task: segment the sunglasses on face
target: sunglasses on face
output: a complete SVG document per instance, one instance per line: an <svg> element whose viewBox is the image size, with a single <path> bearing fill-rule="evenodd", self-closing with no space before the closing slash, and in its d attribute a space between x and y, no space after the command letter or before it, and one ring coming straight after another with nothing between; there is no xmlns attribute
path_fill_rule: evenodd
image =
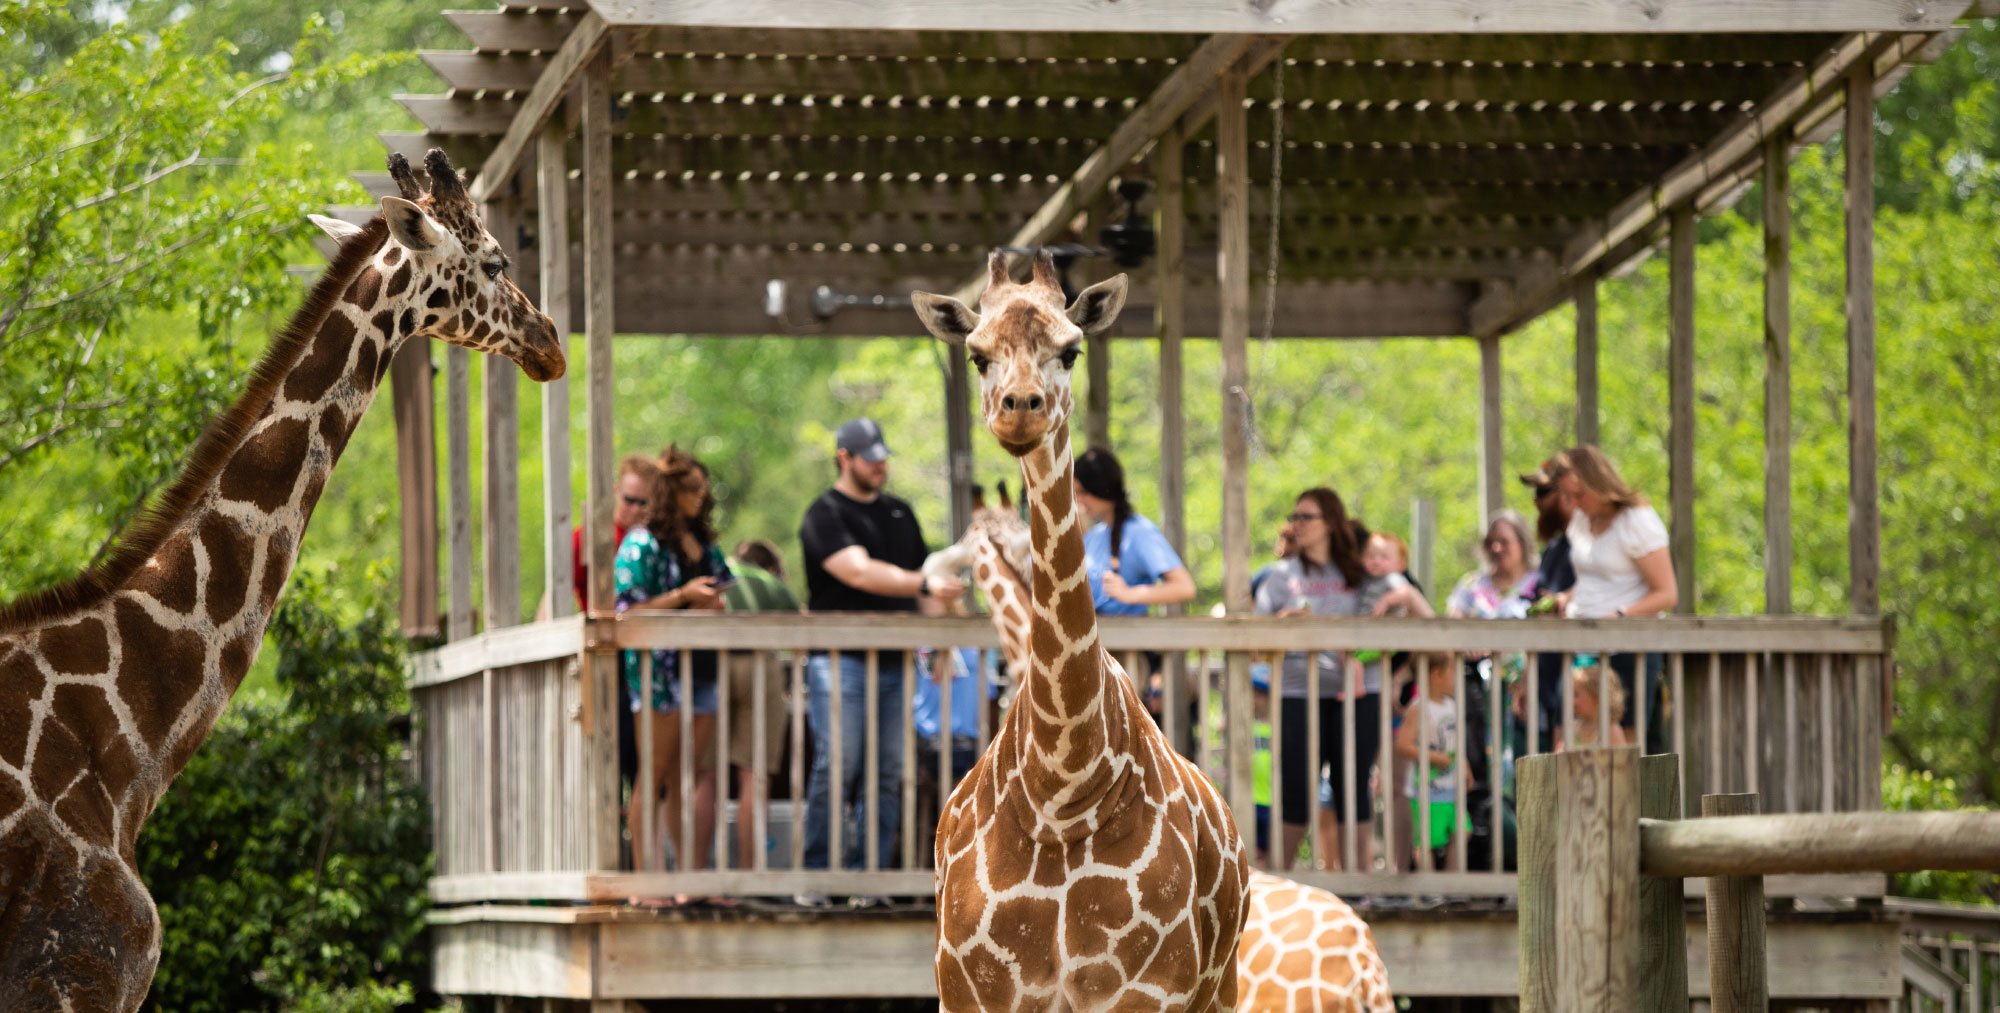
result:
<svg viewBox="0 0 2000 1013"><path fill-rule="evenodd" d="M1556 493L1557 489L1551 485L1536 486L1534 495L1536 499L1544 499Z"/></svg>
<svg viewBox="0 0 2000 1013"><path fill-rule="evenodd" d="M643 508L649 506L649 499L621 494L620 499L626 505L637 508Z"/></svg>
<svg viewBox="0 0 2000 1013"><path fill-rule="evenodd" d="M1294 523L1301 523L1322 520L1322 514L1295 512L1288 515L1287 520Z"/></svg>

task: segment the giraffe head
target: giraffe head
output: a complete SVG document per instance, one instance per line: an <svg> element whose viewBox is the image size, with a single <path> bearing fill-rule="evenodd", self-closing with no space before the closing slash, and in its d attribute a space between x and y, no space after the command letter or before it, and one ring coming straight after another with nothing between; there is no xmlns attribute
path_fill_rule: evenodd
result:
<svg viewBox="0 0 2000 1013"><path fill-rule="evenodd" d="M379 261L385 283L371 292L349 293L350 300L369 295L373 312L389 311L396 322L395 335L437 339L511 359L532 379L541 383L563 376L567 361L553 324L508 277L509 258L485 226L460 177L442 150L431 149L424 160L432 183L427 193L400 152L389 155L388 167L402 195L381 198L381 213L389 229L390 241ZM313 215L313 220L338 241L359 230L357 226Z"/></svg>
<svg viewBox="0 0 2000 1013"><path fill-rule="evenodd" d="M1115 321L1127 295L1127 279L1123 273L1086 289L1067 307L1050 252L1043 250L1036 253L1030 280L1022 284L1011 281L1004 252L997 250L989 258L990 283L980 299L978 313L952 297L921 292L913 293L913 306L928 329L941 340L964 347L981 377L981 403L987 426L1003 448L1018 458L1039 447L1046 436L1066 423L1073 405L1070 372L1082 348L1083 335L1102 332Z"/></svg>

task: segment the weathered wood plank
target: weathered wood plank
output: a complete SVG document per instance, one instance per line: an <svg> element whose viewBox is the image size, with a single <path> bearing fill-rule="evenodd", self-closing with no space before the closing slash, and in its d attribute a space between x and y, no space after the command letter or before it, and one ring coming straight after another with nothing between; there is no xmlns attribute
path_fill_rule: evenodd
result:
<svg viewBox="0 0 2000 1013"><path fill-rule="evenodd" d="M482 500L484 628L494 629L515 625L520 619L520 546L519 433L517 367L505 358L486 354L481 362L483 392L482 419L484 426ZM494 235L512 238L520 234L513 225L511 209L489 201L486 220Z"/></svg>
<svg viewBox="0 0 2000 1013"><path fill-rule="evenodd" d="M1481 530L1485 529L1491 517L1506 506L1508 482L1506 473L1503 442L1503 412L1501 382L1501 351L1499 337L1487 337L1479 340L1480 363L1479 374L1480 410L1478 432L1480 451L1478 470L1481 495Z"/></svg>
<svg viewBox="0 0 2000 1013"><path fill-rule="evenodd" d="M1845 244L1848 390L1850 609L1860 615L1880 612L1880 513L1877 459L1876 326L1874 275L1874 102L1871 73L1864 67L1851 71L1846 81L1845 154Z"/></svg>
<svg viewBox="0 0 2000 1013"><path fill-rule="evenodd" d="M1791 439L1790 185L1788 155L1780 141L1767 142L1763 165L1764 329L1765 377L1764 434L1765 501L1764 512L1766 613L1782 614L1792 612Z"/></svg>
<svg viewBox="0 0 2000 1013"><path fill-rule="evenodd" d="M446 348L447 483L448 491L447 511L449 591L448 598L447 637L452 640L462 640L474 633L474 613L472 605L470 438L470 352L462 346L451 345Z"/></svg>
<svg viewBox="0 0 2000 1013"><path fill-rule="evenodd" d="M1250 610L1248 559L1249 541L1247 503L1249 454L1247 368L1250 303L1249 238L1247 208L1247 164L1248 138L1242 100L1248 72L1241 66L1229 66L1213 84L1217 99L1215 156L1217 164L1217 223L1221 251L1217 261L1217 288L1220 298L1217 331L1221 345L1222 366L1220 384L1223 470L1222 483L1222 536L1224 563L1223 598L1231 612L1246 613Z"/></svg>
<svg viewBox="0 0 2000 1013"><path fill-rule="evenodd" d="M613 605L612 557L615 552L612 493L615 481L615 438L613 412L613 373L614 301L619 264L614 260L611 231L611 151L608 55L600 53L584 75L581 86L584 197L582 223L587 379L587 498L591 508L586 516L584 541L590 553L587 612L610 612Z"/></svg>
<svg viewBox="0 0 2000 1013"><path fill-rule="evenodd" d="M1695 377L1695 219L1691 208L1679 207L1671 215L1670 291L1669 414L1670 554L1679 593L1678 612L1692 613L1697 603L1695 582L1696 532L1694 521Z"/></svg>
<svg viewBox="0 0 2000 1013"><path fill-rule="evenodd" d="M603 47L610 34L607 24L595 14L586 14L577 24L539 76L525 98L520 103L512 103L508 120L500 131L503 135L491 155L481 165L470 186L473 201L485 201L510 177L539 134L549 115L559 104L575 78Z"/></svg>
<svg viewBox="0 0 2000 1013"><path fill-rule="evenodd" d="M1761 879L1751 876L1715 876L1708 879L1707 914L1711 1004L1718 1013L1763 1013L1769 1006L1765 940L1765 910ZM1703 795L1702 816L1706 819L1757 812L1756 794Z"/></svg>
<svg viewBox="0 0 2000 1013"><path fill-rule="evenodd" d="M569 379L567 375L541 385L543 485L544 594L552 617L562 617L577 611L571 576L573 569L570 413ZM558 124L545 124L537 145L537 246L539 273L539 306L550 316L567 357L569 349L572 283L568 223L569 192L565 132Z"/></svg>
<svg viewBox="0 0 2000 1013"><path fill-rule="evenodd" d="M1641 866L1649 875L1708 876L1752 876L1779 873L1897 872L1931 870L1982 870L2000 867L2000 813L1981 811L1951 812L1873 812L1781 814L1672 823L1648 820L1641 823ZM1814 842L1811 848L1799 847L1801 840Z"/></svg>
<svg viewBox="0 0 2000 1013"><path fill-rule="evenodd" d="M1636 1008L1639 946L1639 875L1637 817L1639 788L1636 749L1587 749L1558 754L1556 765L1555 861L1562 872L1555 885L1555 913L1558 935L1556 958L1556 1009L1606 1012Z"/></svg>
<svg viewBox="0 0 2000 1013"><path fill-rule="evenodd" d="M1160 445L1160 528L1178 553L1186 552L1184 451L1185 433L1183 344L1186 322L1184 292L1180 282L1185 273L1185 244L1187 217L1183 167L1186 137L1176 124L1163 131L1154 148L1156 241L1153 322L1158 342L1158 392L1161 416ZM1169 685L1169 722L1178 722L1182 715L1170 703L1180 698L1181 686Z"/></svg>
<svg viewBox="0 0 2000 1013"><path fill-rule="evenodd" d="M391 397L395 431L400 511L401 626L406 637L432 637L439 634L437 459L435 433L435 387L430 342L409 341L396 353L391 366Z"/></svg>
<svg viewBox="0 0 2000 1013"><path fill-rule="evenodd" d="M1684 1013L1688 1008L1689 979L1687 965L1686 915L1682 880L1648 875L1640 883L1641 924L1639 978L1641 985L1639 1013ZM1643 756L1640 761L1640 817L1672 821L1681 817L1680 756L1673 754Z"/></svg>
<svg viewBox="0 0 2000 1013"><path fill-rule="evenodd" d="M936 0L884 9L864 2L824 3L803 7L774 0L612 0L593 7L617 24L836 29L1017 30L1028 24L1075 32L1165 32L1348 33L1651 32L1918 31L1947 29L1968 5L1968 0L1918 6L1899 0L1847 0L1817 5L1811 11L1774 1L1726 3L1715 0L1675 0L1643 9L1587 0L1470 8L1447 0L1428 0L1262 8L1217 0L1128 0L1112 9L1075 0L1032 0L1001 9L969 0Z"/></svg>
<svg viewBox="0 0 2000 1013"><path fill-rule="evenodd" d="M1555 755L1544 754L1519 758L1516 763L1518 857L1519 861L1519 980L1522 1013L1553 1013L1557 1007L1557 954L1558 946L1557 881L1558 788Z"/></svg>

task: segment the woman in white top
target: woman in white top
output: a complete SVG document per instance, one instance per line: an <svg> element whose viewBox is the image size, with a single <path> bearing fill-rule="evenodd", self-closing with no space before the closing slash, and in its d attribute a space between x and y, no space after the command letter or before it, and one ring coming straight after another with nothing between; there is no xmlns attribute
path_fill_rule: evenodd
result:
<svg viewBox="0 0 2000 1013"><path fill-rule="evenodd" d="M1560 480L1561 491L1576 507L1566 533L1578 582L1569 592L1558 596L1558 604L1569 618L1610 619L1658 616L1674 608L1678 601L1678 589L1668 548L1668 533L1658 513L1635 491L1624 483L1603 453L1593 445L1581 445L1565 452L1569 470ZM1655 713L1661 656L1648 655L1645 696L1636 691L1637 658L1631 654L1612 654L1607 660L1624 684L1628 699L1639 700L1649 713ZM1639 707L1628 708L1619 722L1632 729ZM1659 727L1659 722L1649 721L1649 732Z"/></svg>

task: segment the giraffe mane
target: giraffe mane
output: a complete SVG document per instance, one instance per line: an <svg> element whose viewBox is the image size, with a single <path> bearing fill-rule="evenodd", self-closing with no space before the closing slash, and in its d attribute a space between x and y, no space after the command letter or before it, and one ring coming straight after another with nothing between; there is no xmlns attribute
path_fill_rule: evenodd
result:
<svg viewBox="0 0 2000 1013"><path fill-rule="evenodd" d="M301 358L356 275L382 247L388 236L387 224L379 214L345 242L297 312L273 340L252 372L248 386L228 408L208 424L184 460L179 477L130 521L114 549L74 578L0 605L0 634L33 627L99 603L128 581L159 549L232 458Z"/></svg>

